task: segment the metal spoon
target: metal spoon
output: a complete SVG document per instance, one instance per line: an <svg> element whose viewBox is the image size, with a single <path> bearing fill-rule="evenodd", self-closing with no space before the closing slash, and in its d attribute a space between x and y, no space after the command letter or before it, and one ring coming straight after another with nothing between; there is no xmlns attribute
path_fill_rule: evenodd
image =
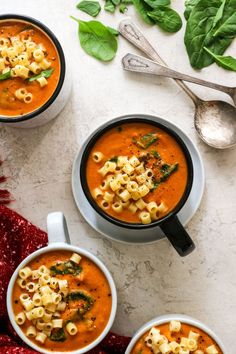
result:
<svg viewBox="0 0 236 354"><path fill-rule="evenodd" d="M205 101L196 96L181 80L175 79L176 83L184 90L193 101L195 105L194 125L201 139L210 146L221 149L229 148L236 144L236 108L228 103L221 101ZM119 23L119 31L125 38L137 47L153 60L165 66L167 66L152 46L137 27L128 18Z"/></svg>

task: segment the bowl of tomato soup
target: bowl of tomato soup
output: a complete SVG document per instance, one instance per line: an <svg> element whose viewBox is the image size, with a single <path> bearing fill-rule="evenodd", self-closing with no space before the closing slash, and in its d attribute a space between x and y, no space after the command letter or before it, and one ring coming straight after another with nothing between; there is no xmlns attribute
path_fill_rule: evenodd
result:
<svg viewBox="0 0 236 354"><path fill-rule="evenodd" d="M163 315L155 318L144 325L136 332L126 350L125 354L155 354L159 353L170 354L193 354L227 354L227 351L219 337L207 326L198 320L185 315Z"/></svg>
<svg viewBox="0 0 236 354"><path fill-rule="evenodd" d="M57 116L64 106L69 96L71 83L68 74L68 68L63 50L56 36L43 24L37 20L26 16L9 14L0 16L0 124L9 125L15 127L35 127L46 123Z"/></svg>
<svg viewBox="0 0 236 354"><path fill-rule="evenodd" d="M193 166L190 154L182 139L171 129L156 120L154 116L144 115L130 115L115 119L105 124L94 132L87 142L82 155L80 167L80 179L84 194L93 208L106 220L123 228L141 230L159 225L177 251L182 256L189 254L194 248L194 244L190 237L179 221L177 214L186 202L192 187L193 177Z"/></svg>
<svg viewBox="0 0 236 354"><path fill-rule="evenodd" d="M116 288L112 277L105 265L93 254L83 249L68 244L69 240L65 218L61 212L48 214L48 226L49 246L43 248L28 256L18 267L13 274L8 287L7 296L7 307L10 320L13 327L22 340L34 349L41 353L75 353L79 354L86 353L97 345L105 336L111 328L116 314L117 300Z"/></svg>

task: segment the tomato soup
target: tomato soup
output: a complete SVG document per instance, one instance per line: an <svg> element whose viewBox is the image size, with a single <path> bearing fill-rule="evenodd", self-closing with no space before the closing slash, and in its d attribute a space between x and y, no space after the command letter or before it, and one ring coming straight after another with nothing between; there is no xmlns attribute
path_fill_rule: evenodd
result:
<svg viewBox="0 0 236 354"><path fill-rule="evenodd" d="M45 104L53 94L58 84L60 76L60 59L56 48L54 44L47 34L37 27L29 23L15 20L0 21L0 116L12 117L25 115L36 110Z"/></svg>
<svg viewBox="0 0 236 354"><path fill-rule="evenodd" d="M95 340L103 331L107 324L110 316L112 303L111 294L111 290L104 274L91 260L85 257L69 251L51 251L36 258L25 267L19 271L19 276L14 286L12 296L12 304L16 322L27 337L38 346L42 347L52 352L65 351L72 351L85 347Z"/></svg>
<svg viewBox="0 0 236 354"><path fill-rule="evenodd" d="M182 323L178 321L172 321L169 323L163 324L152 328L152 329L144 334L137 342L132 349L131 354L151 354L159 351L159 347L162 351L165 345L166 349L166 353L178 353L181 348L185 353L212 354L223 354L222 350L221 350L217 344L207 333L196 327L188 324ZM175 331L171 330L171 322L178 323L180 323L180 329L176 328Z"/></svg>
<svg viewBox="0 0 236 354"><path fill-rule="evenodd" d="M160 218L166 215L176 207L184 193L186 188L188 176L188 168L184 152L178 143L170 134L156 126L150 124L139 122L134 123L125 123L106 132L97 140L88 157L86 173L87 183L91 194L96 202L105 212L113 217L126 222L147 224Z"/></svg>

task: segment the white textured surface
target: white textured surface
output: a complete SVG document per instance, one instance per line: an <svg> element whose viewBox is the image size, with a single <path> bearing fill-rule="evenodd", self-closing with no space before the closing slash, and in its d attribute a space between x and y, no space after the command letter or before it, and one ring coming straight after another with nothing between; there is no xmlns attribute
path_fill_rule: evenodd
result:
<svg viewBox="0 0 236 354"><path fill-rule="evenodd" d="M4 173L11 176L7 186L13 193L16 200L12 207L36 224L45 229L47 212L62 210L67 218L73 242L94 252L107 264L113 274L118 288L119 304L114 330L124 334L131 334L146 321L157 315L171 312L189 314L203 321L219 334L232 354L234 350L236 321L236 243L235 239L236 209L235 166L236 150L216 151L203 144L197 137L193 127L193 105L174 83L167 79L143 77L135 74L122 71L120 63L122 56L129 52L139 53L120 37L118 54L112 63L103 64L88 56L81 50L77 37L77 25L68 16L72 14L84 19L90 18L75 9L76 1L60 0L50 0L32 1L9 0L0 2L1 13L20 13L33 16L48 25L65 45L65 50L70 54L73 73L73 90L71 99L64 110L54 122L35 130L16 130L9 128L0 128L1 155L8 160L3 167ZM76 209L71 192L71 168L75 153L88 133L100 124L118 115L135 112L157 114L181 126L197 144L204 159L206 171L206 191L201 207L187 228L196 243L198 249L186 259L181 259L165 240L154 245L144 246L130 246L114 243L103 238L88 226ZM131 8L128 13L136 20L170 66L201 77L235 86L235 73L225 71L213 65L199 73L193 71L188 62L183 42L183 30L174 35L165 35L155 27L150 28L136 18ZM122 15L118 13L113 15L102 12L99 19L115 28ZM203 88L194 88L205 98L227 98L223 94ZM183 13L183 2L173 2L174 7ZM235 55L236 51L236 43L227 51Z"/></svg>

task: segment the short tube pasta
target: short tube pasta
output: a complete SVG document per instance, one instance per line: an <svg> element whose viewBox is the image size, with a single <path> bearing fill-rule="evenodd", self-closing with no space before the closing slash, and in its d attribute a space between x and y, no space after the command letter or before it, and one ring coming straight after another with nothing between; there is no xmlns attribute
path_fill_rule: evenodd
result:
<svg viewBox="0 0 236 354"><path fill-rule="evenodd" d="M26 336L30 338L32 338L36 337L37 333L36 328L33 326L29 326L26 331Z"/></svg>
<svg viewBox="0 0 236 354"><path fill-rule="evenodd" d="M149 213L145 211L144 211L140 213L139 216L140 219L143 224L147 224L151 223L151 218L150 213Z"/></svg>
<svg viewBox="0 0 236 354"><path fill-rule="evenodd" d="M93 160L97 163L101 162L103 160L104 156L101 152L97 151L98 152L94 152L93 155Z"/></svg>
<svg viewBox="0 0 236 354"><path fill-rule="evenodd" d="M122 204L118 202L116 202L112 204L112 209L117 213L121 213L123 209Z"/></svg>
<svg viewBox="0 0 236 354"><path fill-rule="evenodd" d="M19 271L19 275L21 277L19 278L26 279L31 276L32 271L31 270L29 267L26 267L24 268Z"/></svg>
<svg viewBox="0 0 236 354"><path fill-rule="evenodd" d="M26 319L25 313L23 312L18 313L15 317L15 321L16 321L18 325L20 325L24 324L24 323Z"/></svg>
<svg viewBox="0 0 236 354"><path fill-rule="evenodd" d="M76 334L78 330L77 329L76 325L72 322L70 322L66 325L66 329L69 334L73 336L74 335Z"/></svg>

